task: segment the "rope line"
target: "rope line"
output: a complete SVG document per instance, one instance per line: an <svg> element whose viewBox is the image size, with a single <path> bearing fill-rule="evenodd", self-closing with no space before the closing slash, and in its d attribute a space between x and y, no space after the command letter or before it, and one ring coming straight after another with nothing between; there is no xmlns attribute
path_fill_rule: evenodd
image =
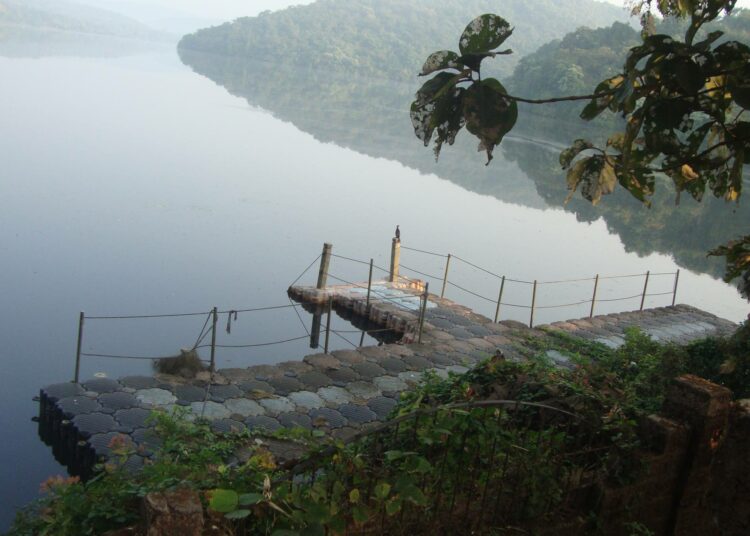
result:
<svg viewBox="0 0 750 536"><path fill-rule="evenodd" d="M592 300L584 300L586 301L582 301L573 303L555 305L539 306L535 306L535 309L550 309L568 307L591 303Z"/></svg>
<svg viewBox="0 0 750 536"><path fill-rule="evenodd" d="M442 281L444 279L443 278L425 273L420 271L413 268L411 268L401 263L400 267L407 270L408 271L414 272L423 276Z"/></svg>
<svg viewBox="0 0 750 536"><path fill-rule="evenodd" d="M211 314L211 311L203 312L186 313L164 314L136 315L99 316L86 316L85 320L99 320L122 319L136 319L159 318L200 316L208 314Z"/></svg>
<svg viewBox="0 0 750 536"><path fill-rule="evenodd" d="M80 355L84 357L91 357L110 358L123 359L144 360L155 361L177 357L180 356L163 356L159 357L153 356L144 356L122 355L110 354L90 353L86 353L82 352ZM200 359L201 362L208 363L208 360Z"/></svg>
<svg viewBox="0 0 750 536"><path fill-rule="evenodd" d="M447 258L447 255L434 252L427 251L419 249L413 248L408 247L401 245L401 248L406 250L418 252L425 254L436 256L444 258Z"/></svg>
<svg viewBox="0 0 750 536"><path fill-rule="evenodd" d="M334 330L330 330L331 332L351 345L356 349L357 348L359 348L359 346L355 344L350 341L345 337L339 334L338 332Z"/></svg>
<svg viewBox="0 0 750 536"><path fill-rule="evenodd" d="M470 262L458 256L455 255L452 257L472 267L488 274L499 279L502 279L502 276L488 270ZM512 279L506 277L506 281L511 282L526 284L533 284L532 282L528 281Z"/></svg>
<svg viewBox="0 0 750 536"><path fill-rule="evenodd" d="M291 287L295 285L307 272L317 261L321 258L322 254L319 254L308 266L289 286Z"/></svg>
<svg viewBox="0 0 750 536"><path fill-rule="evenodd" d="M210 312L207 316L203 326L195 343L192 349L195 350L209 332L206 328L211 318L211 314Z"/></svg>
<svg viewBox="0 0 750 536"><path fill-rule="evenodd" d="M333 254L331 254L331 256L337 258L357 263L362 264L369 266L369 261L364 261L344 256Z"/></svg>
<svg viewBox="0 0 750 536"><path fill-rule="evenodd" d="M641 292L639 294L631 296L618 298L602 299L597 299L597 302L609 302L620 301L638 298L642 297L642 296Z"/></svg>
<svg viewBox="0 0 750 536"><path fill-rule="evenodd" d="M546 281L542 281L538 282L538 285L553 284L567 283L580 282L593 281L596 279L593 277L589 278L584 278L576 279L562 280Z"/></svg>
<svg viewBox="0 0 750 536"><path fill-rule="evenodd" d="M293 309L301 324L301 325L309 337L310 333L305 324L297 308ZM290 302L291 305L293 303L292 302L291 298L288 298Z"/></svg>
<svg viewBox="0 0 750 536"><path fill-rule="evenodd" d="M216 344L215 347L218 348L247 348L269 346L273 345L286 343L309 338L309 334L303 336L292 338L284 340L262 343L251 344L235 345L226 345Z"/></svg>
<svg viewBox="0 0 750 536"><path fill-rule="evenodd" d="M458 285L449 281L448 280L448 284L453 286L461 290L477 297L485 300L492 303L497 303L497 300L491 299L465 288Z"/></svg>

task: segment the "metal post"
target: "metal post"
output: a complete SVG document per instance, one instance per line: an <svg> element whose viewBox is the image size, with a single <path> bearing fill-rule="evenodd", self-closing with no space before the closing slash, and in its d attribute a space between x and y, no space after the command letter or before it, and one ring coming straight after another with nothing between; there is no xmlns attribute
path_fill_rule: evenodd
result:
<svg viewBox="0 0 750 536"><path fill-rule="evenodd" d="M598 286L599 278L599 274L597 274L595 278L595 281L593 293L591 306L589 318L592 318L594 314L594 310L596 299Z"/></svg>
<svg viewBox="0 0 750 536"><path fill-rule="evenodd" d="M448 254L447 257L443 281L441 293L441 299L442 297L443 299L446 288L446 286L448 282L448 277L449 269L451 258L451 254Z"/></svg>
<svg viewBox="0 0 750 536"><path fill-rule="evenodd" d="M673 295L672 306L674 306L676 302L676 298L679 279L680 273L680 269L677 269L675 276Z"/></svg>
<svg viewBox="0 0 750 536"><path fill-rule="evenodd" d="M323 250L321 256L321 261L320 265L318 278L317 283L317 289L322 289L326 287L332 249L332 244L324 243Z"/></svg>
<svg viewBox="0 0 750 536"><path fill-rule="evenodd" d="M331 317L333 298L329 296L328 307L327 318L326 331L324 347L324 353L328 354L330 330Z"/></svg>
<svg viewBox="0 0 750 536"><path fill-rule="evenodd" d="M215 356L216 342L218 315L217 307L212 308L212 334L211 341L210 364L210 371L211 373L215 372Z"/></svg>
<svg viewBox="0 0 750 536"><path fill-rule="evenodd" d="M418 339L418 343L421 343L424 322L426 310L427 302L429 294L429 283L425 283L425 290L423 296L423 300L420 314L419 323Z"/></svg>
<svg viewBox="0 0 750 536"><path fill-rule="evenodd" d="M534 280L533 285L532 298L530 318L529 327L533 329L534 314L535 310L535 306L537 286L537 280Z"/></svg>
<svg viewBox="0 0 750 536"><path fill-rule="evenodd" d="M368 282L366 302L366 307L365 312L369 314L372 279L374 262L371 257L370 263L369 270Z"/></svg>
<svg viewBox="0 0 750 536"><path fill-rule="evenodd" d="M389 282L396 282L399 277L400 251L400 240L396 238L392 238L392 246L390 268L390 273Z"/></svg>
<svg viewBox="0 0 750 536"><path fill-rule="evenodd" d="M80 366L81 352L82 346L83 328L84 324L85 316L84 312L80 312L79 319L77 346L75 366L74 376L73 383L79 383Z"/></svg>
<svg viewBox="0 0 750 536"><path fill-rule="evenodd" d="M504 289L505 281L505 276L502 276L501 284L496 309L494 322L497 323L498 321L501 303L502 298Z"/></svg>
<svg viewBox="0 0 750 536"><path fill-rule="evenodd" d="M640 306L640 310L642 311L644 307L645 300L647 293L647 289L650 275L650 271L647 271L645 279L644 287L641 301Z"/></svg>

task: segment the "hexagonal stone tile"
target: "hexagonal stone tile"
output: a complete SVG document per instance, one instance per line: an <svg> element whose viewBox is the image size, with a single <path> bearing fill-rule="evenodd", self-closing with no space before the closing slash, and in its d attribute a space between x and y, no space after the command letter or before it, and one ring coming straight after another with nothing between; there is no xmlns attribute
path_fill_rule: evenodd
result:
<svg viewBox="0 0 750 536"><path fill-rule="evenodd" d="M454 365L447 367L446 370L451 373L457 374L459 375L468 372L469 368L465 366L459 365Z"/></svg>
<svg viewBox="0 0 750 536"><path fill-rule="evenodd" d="M362 363L365 361L365 357L357 351L353 350L338 350L333 352L332 351L332 355L343 364L352 365L358 363Z"/></svg>
<svg viewBox="0 0 750 536"><path fill-rule="evenodd" d="M379 389L373 384L368 382L359 381L351 383L346 386L346 390L350 392L355 398L366 400L380 395L381 393Z"/></svg>
<svg viewBox="0 0 750 536"><path fill-rule="evenodd" d="M398 402L392 398L382 397L383 396L374 398L368 402L368 407L376 414L378 419L384 421Z"/></svg>
<svg viewBox="0 0 750 536"><path fill-rule="evenodd" d="M428 359L436 366L445 367L454 364L454 360L444 354L437 353L433 355Z"/></svg>
<svg viewBox="0 0 750 536"><path fill-rule="evenodd" d="M391 357L386 358L381 360L377 364L388 372L394 374L405 371L407 367L401 360Z"/></svg>
<svg viewBox="0 0 750 536"><path fill-rule="evenodd" d="M115 412L113 416L121 427L131 429L145 428L147 420L151 414L151 411L141 408L130 408L128 409L122 409Z"/></svg>
<svg viewBox="0 0 750 536"><path fill-rule="evenodd" d="M254 416L246 418L245 422L246 426L252 431L263 431L272 432L282 428L281 424L276 419L266 416Z"/></svg>
<svg viewBox="0 0 750 536"><path fill-rule="evenodd" d="M360 377L354 370L348 367L343 367L336 370L326 370L325 375L329 377L335 386L336 385L342 387L351 382L357 381Z"/></svg>
<svg viewBox="0 0 750 536"><path fill-rule="evenodd" d="M158 436L152 428L142 428L134 430L131 436L136 443L138 452L147 456L152 454L160 448L162 444L162 440Z"/></svg>
<svg viewBox="0 0 750 536"><path fill-rule="evenodd" d="M71 421L81 436L86 438L94 434L100 434L115 431L119 426L111 416L100 413L90 413L75 416Z"/></svg>
<svg viewBox="0 0 750 536"><path fill-rule="evenodd" d="M369 380L375 377L383 375L386 371L379 366L373 363L367 362L354 364L351 368L364 380Z"/></svg>
<svg viewBox="0 0 750 536"><path fill-rule="evenodd" d="M388 357L388 352L384 347L380 346L370 346L368 347L363 347L358 350L363 355L368 359L379 360L383 358Z"/></svg>
<svg viewBox="0 0 750 536"><path fill-rule="evenodd" d="M476 337L481 337L490 336L494 333L482 325L471 325L470 326L466 326L466 330L472 333Z"/></svg>
<svg viewBox="0 0 750 536"><path fill-rule="evenodd" d="M113 446L120 444L126 447L135 448L135 444L130 436L117 432L105 432L103 433L97 433L90 436L87 441L89 445L95 452L98 457L108 458L111 455Z"/></svg>
<svg viewBox="0 0 750 536"><path fill-rule="evenodd" d="M170 391L158 388L150 388L136 391L135 396L138 401L142 404L150 406L167 406L175 403L177 399Z"/></svg>
<svg viewBox="0 0 750 536"><path fill-rule="evenodd" d="M95 378L88 380L82 384L86 390L98 393L110 393L119 390L122 386L116 381L109 378Z"/></svg>
<svg viewBox="0 0 750 536"><path fill-rule="evenodd" d="M193 385L177 385L173 391L178 400L189 403L196 402L203 402L206 398L206 391L204 388Z"/></svg>
<svg viewBox="0 0 750 536"><path fill-rule="evenodd" d="M450 321L444 318L436 317L432 317L429 315L426 317L430 318L429 323L438 328L445 329L451 329L457 326Z"/></svg>
<svg viewBox="0 0 750 536"><path fill-rule="evenodd" d="M127 376L118 380L123 386L138 390L139 389L145 389L155 387L158 385L158 381L154 377L148 376Z"/></svg>
<svg viewBox="0 0 750 536"><path fill-rule="evenodd" d="M338 410L351 424L362 424L373 421L377 419L377 415L366 406L350 404L346 404L339 407Z"/></svg>
<svg viewBox="0 0 750 536"><path fill-rule="evenodd" d="M299 427L308 429L312 429L312 419L307 415L297 412L281 413L277 418L281 425L286 428L297 428Z"/></svg>
<svg viewBox="0 0 750 536"><path fill-rule="evenodd" d="M273 398L263 399L258 402L271 414L274 415L281 413L293 411L295 410L295 404L285 397Z"/></svg>
<svg viewBox="0 0 750 536"><path fill-rule="evenodd" d="M352 396L348 391L342 388L333 386L335 387L325 387L318 390L317 394L328 403L338 406L352 401Z"/></svg>
<svg viewBox="0 0 750 536"><path fill-rule="evenodd" d="M244 431L246 428L245 423L230 419L218 419L211 422L211 429L216 432L225 434L238 433Z"/></svg>
<svg viewBox="0 0 750 536"><path fill-rule="evenodd" d="M402 380L408 385L414 385L420 383L422 380L423 372L407 371L403 372L398 374L397 377Z"/></svg>
<svg viewBox="0 0 750 536"><path fill-rule="evenodd" d="M249 380L239 383L238 386L248 395L254 397L266 397L264 396L274 394L275 390L269 383L256 380Z"/></svg>
<svg viewBox="0 0 750 536"><path fill-rule="evenodd" d="M52 402L65 398L76 396L83 394L85 390L78 384L68 382L66 383L56 384L45 387L40 391Z"/></svg>
<svg viewBox="0 0 750 536"><path fill-rule="evenodd" d="M266 381L274 388L276 394L285 396L292 392L296 391L303 390L304 386L296 379L283 376L281 377L270 378Z"/></svg>
<svg viewBox="0 0 750 536"><path fill-rule="evenodd" d="M312 421L313 426L321 427L338 428L345 426L347 424L347 420L338 411L327 408L320 408L309 411L309 415Z"/></svg>
<svg viewBox="0 0 750 536"><path fill-rule="evenodd" d="M265 412L264 408L255 401L244 398L232 398L234 399L229 399L224 402L224 406L229 410L232 415L236 414L245 417L260 415L264 414Z"/></svg>
<svg viewBox="0 0 750 536"><path fill-rule="evenodd" d="M299 380L307 390L315 390L332 384L331 378L321 372L315 371L310 371L299 375Z"/></svg>
<svg viewBox="0 0 750 536"><path fill-rule="evenodd" d="M399 378L390 376L381 376L373 379L374 385L380 390L384 392L393 392L402 391L408 388L407 384Z"/></svg>
<svg viewBox="0 0 750 536"><path fill-rule="evenodd" d="M313 392L309 391L298 391L289 395L288 398L299 408L313 409L321 407L325 405L325 401L320 396Z"/></svg>
<svg viewBox="0 0 750 536"><path fill-rule="evenodd" d="M72 397L68 397L60 400L55 404L62 412L64 417L69 419L77 415L101 411L101 405L94 399L83 396L76 396Z"/></svg>
<svg viewBox="0 0 750 536"><path fill-rule="evenodd" d="M194 402L190 404L191 410L196 416L210 420L228 418L232 413L228 408L221 404L211 401L205 402Z"/></svg>
<svg viewBox="0 0 750 536"><path fill-rule="evenodd" d="M115 410L138 406L138 400L131 394L123 392L113 392L111 393L105 393L99 396L98 400L103 407Z"/></svg>
<svg viewBox="0 0 750 536"><path fill-rule="evenodd" d="M220 403L230 398L236 398L244 395L240 388L233 384L227 385L211 385L207 387L210 399Z"/></svg>
<svg viewBox="0 0 750 536"><path fill-rule="evenodd" d="M328 354L314 354L303 357L303 361L315 367L325 370L331 368L339 368L343 365L337 358L332 355Z"/></svg>
<svg viewBox="0 0 750 536"><path fill-rule="evenodd" d="M409 369L414 370L421 371L431 367L432 363L428 360L420 356L414 355L412 356L406 356L402 358L403 362Z"/></svg>

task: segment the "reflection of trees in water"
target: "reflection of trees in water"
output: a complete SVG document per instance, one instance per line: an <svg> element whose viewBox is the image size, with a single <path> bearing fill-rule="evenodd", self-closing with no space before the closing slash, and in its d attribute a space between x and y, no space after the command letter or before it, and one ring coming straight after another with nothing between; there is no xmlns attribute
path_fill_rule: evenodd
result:
<svg viewBox="0 0 750 536"><path fill-rule="evenodd" d="M672 254L678 263L690 269L719 276L723 273L723 261L706 258L706 251L725 241L728 228L742 232L741 221L749 221L746 207L732 206L708 196L699 204L684 196L678 208L669 185L659 189L650 210L619 188L597 207L578 197L563 205L567 193L564 174L559 168L557 151L507 137L501 146L502 151L490 166L483 166L484 160L476 151L476 144L465 136L459 136L455 146L444 149L440 162L436 163L432 154L414 136L407 111L418 82L411 86L386 80L352 76L344 72L304 70L282 64L271 64L180 49L183 62L236 95L311 134L320 141L333 143L371 156L392 159L425 173L433 173L471 191L495 197L503 201L536 208L563 206L581 221L605 220L609 230L619 235L627 250L643 255L655 252ZM538 131L530 130L521 115L517 135L546 139L565 144L570 142L569 129L556 128L545 119L546 128Z"/></svg>

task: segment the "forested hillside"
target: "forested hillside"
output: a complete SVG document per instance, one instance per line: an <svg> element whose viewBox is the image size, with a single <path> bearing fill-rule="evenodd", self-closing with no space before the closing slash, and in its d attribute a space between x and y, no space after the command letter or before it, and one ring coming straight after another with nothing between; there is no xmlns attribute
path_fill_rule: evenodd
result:
<svg viewBox="0 0 750 536"><path fill-rule="evenodd" d="M165 39L165 35L129 18L107 11L62 0L0 0L0 29L23 27L44 30L52 30L143 39ZM4 32L0 31L0 40Z"/></svg>
<svg viewBox="0 0 750 536"><path fill-rule="evenodd" d="M514 55L499 58L487 68L505 76L509 75L519 58L535 50L544 43L564 35L582 25L594 27L609 26L614 20L627 21L627 11L611 4L589 0L509 0L502 2L486 0L319 0L311 5L292 7L282 11L264 14L196 32L183 38L179 47L200 51L251 58L256 60L323 68L330 67L351 69L361 73L395 78L414 79L428 53L435 50L457 48L457 39L468 22L478 15L487 12L496 12L508 20L516 29L506 44L514 50Z"/></svg>

